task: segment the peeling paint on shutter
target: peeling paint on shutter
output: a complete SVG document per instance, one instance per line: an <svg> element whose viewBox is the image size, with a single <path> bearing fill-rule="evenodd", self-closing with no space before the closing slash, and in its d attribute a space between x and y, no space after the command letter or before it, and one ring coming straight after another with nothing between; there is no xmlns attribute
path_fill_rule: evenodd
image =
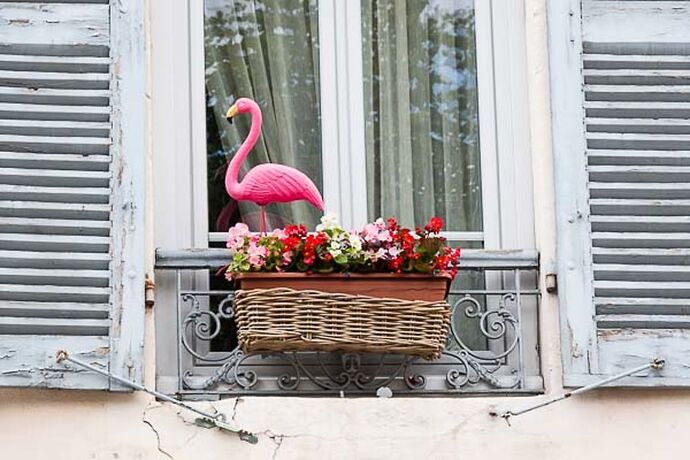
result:
<svg viewBox="0 0 690 460"><path fill-rule="evenodd" d="M621 380L621 386L684 386L690 383L690 167L690 2L572 0L550 4L550 33L554 137L557 195L559 269L564 371L566 385L579 386L663 356L668 361L663 371Z"/></svg>
<svg viewBox="0 0 690 460"><path fill-rule="evenodd" d="M62 1L0 1L0 386L28 386L101 389L116 389L105 378L55 363L55 353L59 348L105 369L140 381L143 340L143 171L144 141L143 4L122 0L111 6L108 0Z"/></svg>

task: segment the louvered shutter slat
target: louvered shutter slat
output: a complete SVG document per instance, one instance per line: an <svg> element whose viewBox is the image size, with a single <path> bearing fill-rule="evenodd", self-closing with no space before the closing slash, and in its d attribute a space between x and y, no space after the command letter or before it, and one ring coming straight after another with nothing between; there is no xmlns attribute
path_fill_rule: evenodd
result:
<svg viewBox="0 0 690 460"><path fill-rule="evenodd" d="M140 37L143 16L140 1L119 0L116 7L106 0L21 2L0 0L0 11L3 22L0 38L0 358L0 386L41 386L66 388L121 389L103 378L55 363L54 356L60 348L135 380L141 381L143 278L141 234L142 218L143 120L143 66ZM142 120L140 124L124 125L123 112L132 120ZM118 75L115 79L110 71L117 66Z"/></svg>
<svg viewBox="0 0 690 460"><path fill-rule="evenodd" d="M658 356L668 359L663 372L627 378L620 385L655 386L684 386L690 384L690 253L690 28L690 2L574 0L555 4L551 12L551 32L555 146L558 201L559 265L565 383L577 386L632 368ZM565 35L576 40L562 40Z"/></svg>

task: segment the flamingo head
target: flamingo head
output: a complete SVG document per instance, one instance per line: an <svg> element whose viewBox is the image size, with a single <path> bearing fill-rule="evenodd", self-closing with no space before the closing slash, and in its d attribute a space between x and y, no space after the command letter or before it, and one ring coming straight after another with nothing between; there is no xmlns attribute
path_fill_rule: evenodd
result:
<svg viewBox="0 0 690 460"><path fill-rule="evenodd" d="M232 124L232 118L237 115L249 112L253 110L260 110L257 103L251 99L242 97L236 100L234 104L229 108L226 114L226 119Z"/></svg>

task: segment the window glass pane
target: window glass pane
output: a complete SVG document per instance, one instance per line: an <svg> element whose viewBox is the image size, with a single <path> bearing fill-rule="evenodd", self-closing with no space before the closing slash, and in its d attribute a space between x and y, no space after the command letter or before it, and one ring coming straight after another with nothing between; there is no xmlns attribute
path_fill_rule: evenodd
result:
<svg viewBox="0 0 690 460"><path fill-rule="evenodd" d="M319 65L317 0L205 0L205 43L206 65L208 198L210 231L223 232L240 220L258 231L258 208L250 203L233 201L225 192L224 182L227 160L232 157L250 130L249 115L238 116L231 125L223 118L233 101L240 97L251 97L261 106L263 115L263 134L243 165L239 179L254 165L269 162L280 163L302 170L321 188L322 179L319 89ZM272 205L267 208L268 228L298 222L313 226L318 222L319 212L305 202Z"/></svg>
<svg viewBox="0 0 690 460"><path fill-rule="evenodd" d="M362 0L363 57L366 133L368 206L369 218L393 215L398 216L404 225L420 225L435 215L445 218L447 231L480 231L482 227L477 101L474 9L472 0Z"/></svg>

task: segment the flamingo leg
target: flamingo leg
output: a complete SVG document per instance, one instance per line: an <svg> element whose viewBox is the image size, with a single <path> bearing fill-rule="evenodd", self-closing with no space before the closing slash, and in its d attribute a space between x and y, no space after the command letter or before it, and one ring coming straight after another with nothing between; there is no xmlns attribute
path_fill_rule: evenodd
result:
<svg viewBox="0 0 690 460"><path fill-rule="evenodd" d="M265 206L260 206L259 225L259 230L261 234L266 234L267 231L266 226L266 221Z"/></svg>

